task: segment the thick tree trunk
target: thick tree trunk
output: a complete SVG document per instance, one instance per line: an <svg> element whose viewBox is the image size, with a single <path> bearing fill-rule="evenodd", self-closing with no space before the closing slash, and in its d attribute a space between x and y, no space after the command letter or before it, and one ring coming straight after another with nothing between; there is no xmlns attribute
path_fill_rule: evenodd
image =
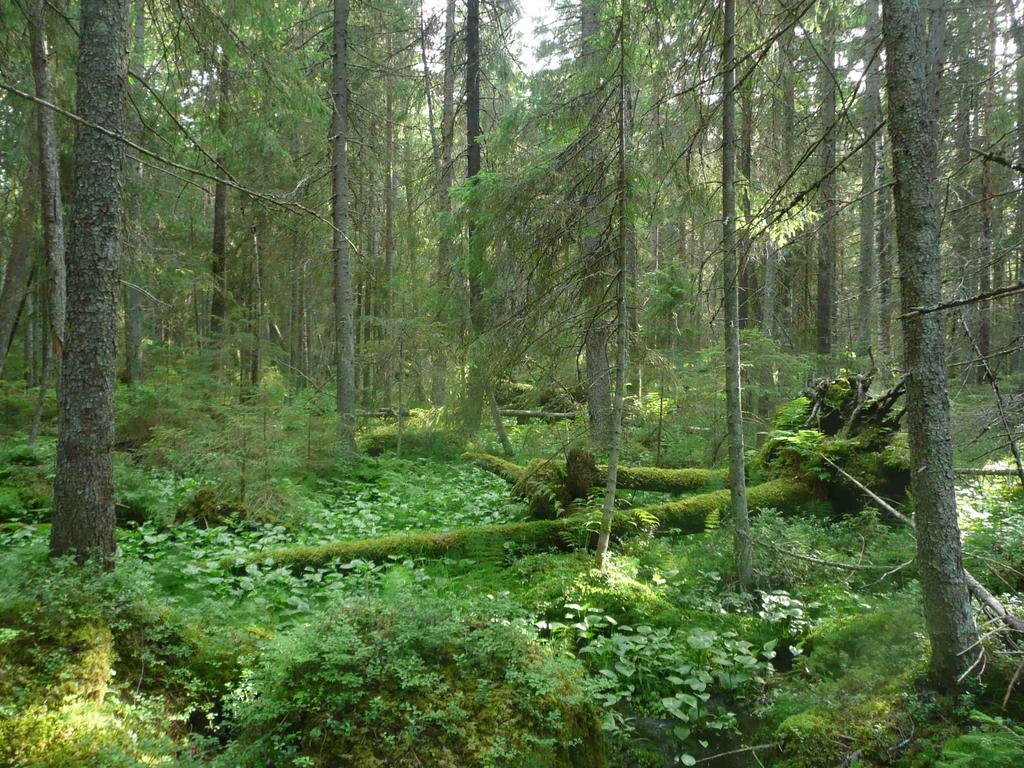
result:
<svg viewBox="0 0 1024 768"><path fill-rule="evenodd" d="M722 167L723 251L723 279L725 311L726 389L729 454L731 513L734 527L735 558L740 589L748 592L752 586L752 546L749 525L745 477L739 336L740 323L736 231L735 168L736 156L735 98L736 82L735 35L735 0L725 0L724 14L723 83L723 144Z"/></svg>
<svg viewBox="0 0 1024 768"><path fill-rule="evenodd" d="M818 73L820 99L819 105L823 138L820 149L820 171L822 179L819 190L821 202L821 218L817 257L816 332L816 351L823 356L832 355L836 303L837 235L838 202L837 197L838 180L834 170L837 154L837 137L836 104L837 98L835 53L837 18L835 9L828 9L823 24L822 60Z"/></svg>
<svg viewBox="0 0 1024 768"><path fill-rule="evenodd" d="M909 436L918 551L917 562L922 585L925 617L931 646L931 670L937 684L950 689L957 687L978 656L972 649L979 641L965 582L955 498L944 334L940 312L903 318L904 366L907 373L907 430ZM929 40L942 39L936 25L945 25L944 11L931 14L931 35L927 38L919 0L885 0L883 4L883 32L887 55L886 66L890 130L896 190L896 220L903 310L936 304L941 300L941 266L939 256L939 218L935 188L938 160L938 72L929 68Z"/></svg>
<svg viewBox="0 0 1024 768"><path fill-rule="evenodd" d="M344 452L355 453L355 386L352 269L348 235L348 160L347 155L348 109L347 48L349 11L349 0L334 0L333 39L334 54L332 96L333 115L331 144L332 148L333 191L332 220L333 229L335 362L336 368L336 403L339 445Z"/></svg>
<svg viewBox="0 0 1024 768"><path fill-rule="evenodd" d="M875 246L877 167L877 137L867 141L862 150L860 217L860 231L857 309L856 350L859 356L866 357L871 349L875 322L875 300L878 269ZM878 49L879 37L878 0L868 0L865 4L866 25L863 43L863 57L866 73L862 132L867 136L877 128L881 114Z"/></svg>
<svg viewBox="0 0 1024 768"><path fill-rule="evenodd" d="M484 255L476 219L478 212L475 203L469 213L468 232L468 247L469 255L467 268L469 321L468 377L460 408L462 429L471 434L479 431L486 388L486 372L481 353L476 347L484 327L483 289L481 279ZM480 17L479 0L468 0L466 22L467 178L472 186L481 170L481 146L479 140L482 133L480 115Z"/></svg>
<svg viewBox="0 0 1024 768"><path fill-rule="evenodd" d="M25 303L33 271L30 256L35 221L38 214L39 192L40 187L38 165L31 162L24 180L10 238L11 246L3 277L3 285L0 291L0 378L3 374L6 358L13 343L17 325Z"/></svg>
<svg viewBox="0 0 1024 768"><path fill-rule="evenodd" d="M67 329L59 392L60 407L53 519L49 548L54 555L74 554L80 561L92 555L110 559L115 553L115 521L112 465L119 259L123 209L124 147L115 137L79 125L74 148L74 190L67 275ZM124 129L127 86L128 0L83 0L81 5L76 111L87 121L120 134Z"/></svg>

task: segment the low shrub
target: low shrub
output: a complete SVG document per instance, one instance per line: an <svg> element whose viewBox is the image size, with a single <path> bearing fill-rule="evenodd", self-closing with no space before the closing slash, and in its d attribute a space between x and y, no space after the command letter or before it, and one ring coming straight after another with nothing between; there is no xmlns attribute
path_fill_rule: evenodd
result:
<svg viewBox="0 0 1024 768"><path fill-rule="evenodd" d="M229 733L234 739L217 763L222 766L346 766L373 768L388 766L499 766L595 768L603 764L600 727L577 664L553 654L536 641L533 628L499 600L474 605L404 592L383 602L347 601L335 606L325 618L280 638L247 675L235 693Z"/></svg>

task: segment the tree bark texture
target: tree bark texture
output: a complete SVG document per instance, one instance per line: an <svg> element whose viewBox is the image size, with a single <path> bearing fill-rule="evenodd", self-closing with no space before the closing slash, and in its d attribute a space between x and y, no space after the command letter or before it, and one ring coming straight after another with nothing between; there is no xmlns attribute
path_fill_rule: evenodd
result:
<svg viewBox="0 0 1024 768"><path fill-rule="evenodd" d="M927 629L931 644L931 671L937 685L954 689L978 656L969 650L978 639L965 582L955 499L947 379L945 339L940 312L903 318L904 368L907 373L907 430L909 435L919 568ZM895 201L902 305L905 312L914 306L929 306L941 301L941 267L939 259L939 218L935 188L938 160L937 75L928 69L929 53L920 0L883 0L883 33L887 55L886 68L892 157L896 186ZM942 12L932 16L931 24L946 24Z"/></svg>
<svg viewBox="0 0 1024 768"><path fill-rule="evenodd" d="M112 455L114 432L114 398L118 312L118 277L123 207L124 145L111 136L79 124L76 134L74 153L74 187L67 269L67 328L59 391L59 421L53 521L49 548L54 555L74 554L79 561L94 555L109 560L116 550ZM119 134L124 130L127 83L128 0L83 0L81 6L76 111L86 120Z"/></svg>

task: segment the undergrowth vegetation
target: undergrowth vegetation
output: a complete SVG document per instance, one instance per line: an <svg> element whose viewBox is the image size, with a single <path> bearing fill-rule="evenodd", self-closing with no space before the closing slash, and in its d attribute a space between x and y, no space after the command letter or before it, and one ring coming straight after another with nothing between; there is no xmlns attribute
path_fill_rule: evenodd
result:
<svg viewBox="0 0 1024 768"><path fill-rule="evenodd" d="M330 405L314 394L287 397L272 379L247 408L237 408L232 391L210 399L188 398L169 376L122 397L116 465L119 557L115 570L81 569L45 556L55 440L45 433L29 448L23 431L11 431L0 444L0 766L79 766L637 766L693 765L721 752L735 755L701 765L1017 766L1022 752L1019 693L1000 707L1014 671L994 661L967 695L954 701L929 693L922 680L927 655L911 532L866 509L840 516L814 498L794 507L789 489L763 498L753 522L758 594L752 599L734 590L730 528L717 523L650 534L658 521L623 529L605 570L593 570L588 527L600 490L581 500L573 515L529 521L528 504L509 495L515 478L504 479L461 458L462 450L499 451L493 432L468 447L446 430L442 414L419 413L403 421L400 458L396 424L366 426L361 439L380 448L350 467L332 459ZM1001 478L965 483L960 489L966 560L974 573L1011 608L1024 573L1024 497ZM560 455L573 424L515 424L508 422L519 466ZM673 496L656 490L623 489L618 500L620 518L662 508L701 508L723 494ZM809 456L818 439L793 424L774 436ZM661 444L665 458L690 438L678 429ZM650 460L643 429L629 461ZM649 426L659 414L644 404L631 417ZM8 387L4 408L26 416ZM459 542L459 546L409 547L416 541ZM300 557L333 546L336 557ZM527 539L534 526L551 534Z"/></svg>

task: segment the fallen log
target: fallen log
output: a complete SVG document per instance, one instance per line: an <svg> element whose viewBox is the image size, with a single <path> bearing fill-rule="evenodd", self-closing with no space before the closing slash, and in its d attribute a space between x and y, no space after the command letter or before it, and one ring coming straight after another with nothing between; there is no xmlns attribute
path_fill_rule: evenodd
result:
<svg viewBox="0 0 1024 768"><path fill-rule="evenodd" d="M670 469L647 467L618 467L617 487L622 489L652 491L671 493L682 493L712 488L724 485L728 475L727 471L696 468ZM604 486L607 470L607 466L599 465L599 474L594 485Z"/></svg>
<svg viewBox="0 0 1024 768"><path fill-rule="evenodd" d="M491 454L476 452L467 452L462 455L465 460L510 482L516 483L521 478L526 468Z"/></svg>
<svg viewBox="0 0 1024 768"><path fill-rule="evenodd" d="M971 596L975 598L989 616L994 620L999 620L1013 631L1024 633L1024 621L1008 611L998 599L975 577L964 567L963 572L967 589ZM916 530L915 521L898 510L840 467L826 457L824 457L828 463L848 480L856 486L880 508L896 520Z"/></svg>
<svg viewBox="0 0 1024 768"><path fill-rule="evenodd" d="M587 545L600 520L599 511L592 511L548 520L537 520L471 527L443 532L400 534L369 539L333 542L328 544L270 549L240 558L225 558L223 564L229 568L243 568L249 564L279 565L294 569L322 566L331 562L380 561L398 557L471 557L478 560L503 558L508 551L572 550ZM715 527L730 508L729 490L720 490L676 501L618 511L613 522L613 534L621 538L641 532L661 532L700 533ZM807 503L821 500L820 488L808 482L794 479L778 479L748 488L748 503L752 512L770 508L790 512Z"/></svg>
<svg viewBox="0 0 1024 768"><path fill-rule="evenodd" d="M648 467L619 467L617 485L619 489L679 493L711 489L723 485L727 477L727 471L695 468L671 469ZM484 453L469 452L462 455L466 460L511 482L518 482L526 476L529 468L515 464L499 457ZM592 487L604 487L608 467L599 465L592 481ZM546 462L542 465L553 471L561 471L564 466L560 463Z"/></svg>
<svg viewBox="0 0 1024 768"><path fill-rule="evenodd" d="M966 467L964 468L955 468L953 473L958 475L975 476L1016 477L1018 472L1014 469L995 469L973 468Z"/></svg>
<svg viewBox="0 0 1024 768"><path fill-rule="evenodd" d="M549 421L571 420L576 418L576 412L556 412L540 410L506 409L499 409L499 415L503 417L507 417L519 419L539 419Z"/></svg>

